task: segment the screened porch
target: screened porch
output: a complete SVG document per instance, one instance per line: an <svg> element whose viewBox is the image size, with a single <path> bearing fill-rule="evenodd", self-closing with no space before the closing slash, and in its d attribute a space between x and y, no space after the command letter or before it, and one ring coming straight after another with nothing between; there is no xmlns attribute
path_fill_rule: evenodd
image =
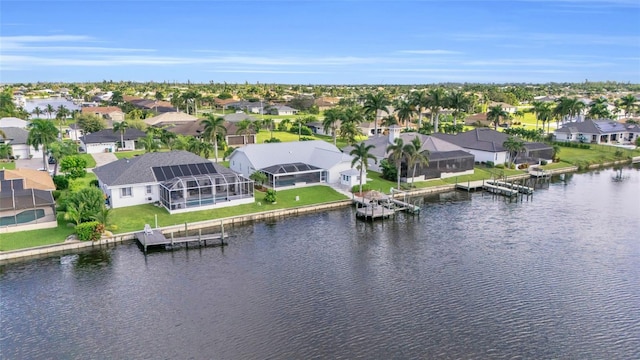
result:
<svg viewBox="0 0 640 360"><path fill-rule="evenodd" d="M204 174L184 176L177 177L165 182L160 183L160 202L169 211L182 209L186 209L217 205L222 202L226 202L243 199L253 198L253 181L245 178L236 174L224 173L226 174Z"/></svg>
<svg viewBox="0 0 640 360"><path fill-rule="evenodd" d="M274 188L300 185L301 184L309 184L322 183L326 182L327 174L326 170L310 165L303 163L289 163L287 164L280 164L271 166L260 170L262 172L267 176L267 186Z"/></svg>

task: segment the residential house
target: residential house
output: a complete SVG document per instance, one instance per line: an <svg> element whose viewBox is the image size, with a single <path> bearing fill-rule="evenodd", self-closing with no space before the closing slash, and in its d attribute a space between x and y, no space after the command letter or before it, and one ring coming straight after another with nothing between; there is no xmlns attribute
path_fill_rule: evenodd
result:
<svg viewBox="0 0 640 360"><path fill-rule="evenodd" d="M516 112L517 110L517 106L502 102L491 102L488 107L501 106L504 111L510 114L512 114Z"/></svg>
<svg viewBox="0 0 640 360"><path fill-rule="evenodd" d="M12 149L12 153L14 157L22 159L27 159L31 158L42 159L43 155L42 146L39 146L38 151L32 146L27 143L29 132L23 128L15 127L2 127L0 128L5 134L5 138L0 137L0 143L5 143L10 145Z"/></svg>
<svg viewBox="0 0 640 360"><path fill-rule="evenodd" d="M238 130L237 123L224 122L223 126L225 127L226 131L224 138L227 145L232 147L236 146L240 146L248 144L252 144L257 142L257 135L253 129L249 129L248 133L238 134ZM204 130L201 120L197 120L189 123L184 123L168 128L167 130L173 133L199 138Z"/></svg>
<svg viewBox="0 0 640 360"><path fill-rule="evenodd" d="M84 135L84 130L77 124L74 123L69 125L69 127L66 131L68 138L77 142L79 142L81 137Z"/></svg>
<svg viewBox="0 0 640 360"><path fill-rule="evenodd" d="M298 113L298 110L285 105L272 105L268 107L269 113L272 115L289 116L294 115Z"/></svg>
<svg viewBox="0 0 640 360"><path fill-rule="evenodd" d="M168 125L177 125L183 123L189 123L194 121L198 119L197 117L183 112L165 112L153 117L145 119L144 120L145 123L150 126L156 126L160 127Z"/></svg>
<svg viewBox="0 0 640 360"><path fill-rule="evenodd" d="M13 170L0 170L0 233L4 233L57 227L56 212L56 204L51 191L56 190L53 181L47 172L30 169L17 169Z"/></svg>
<svg viewBox="0 0 640 360"><path fill-rule="evenodd" d="M235 123L237 123L246 120L252 121L252 122L256 120L257 119L249 115L242 112L237 112L239 113L235 113L224 115L223 117L226 122Z"/></svg>
<svg viewBox="0 0 640 360"><path fill-rule="evenodd" d="M83 107L81 111L83 115L84 114L91 114L107 120L107 126L112 126L114 122L121 122L125 120L125 115L123 111L119 107L115 106L109 106L103 107L98 106L94 107Z"/></svg>
<svg viewBox="0 0 640 360"><path fill-rule="evenodd" d="M510 136L501 132L488 128L477 128L472 130L454 135L439 133L432 134L432 136L460 146L466 151L474 155L476 162L492 162L495 164L501 164L507 162L508 158L508 152L503 145ZM551 161L553 155L553 151L552 147L546 144L537 142L524 142L525 151L517 157L518 163L538 164L541 160Z"/></svg>
<svg viewBox="0 0 640 360"><path fill-rule="evenodd" d="M90 154L94 153L111 152L116 152L118 149L123 150L135 150L136 146L136 141L146 136L145 132L132 128L127 128L122 137L124 144L120 144L122 146L118 146L121 141L121 133L112 129L106 129L85 135L80 137L80 146L85 152Z"/></svg>
<svg viewBox="0 0 640 360"><path fill-rule="evenodd" d="M331 128L328 129L328 131L325 131L324 126L322 122L310 122L305 124L308 128L310 128L313 133L317 135L333 136L333 132ZM339 129L341 122L338 120L335 125L337 129Z"/></svg>
<svg viewBox="0 0 640 360"><path fill-rule="evenodd" d="M569 123L565 124L554 132L555 139L558 141L567 141L588 143L601 144L618 143L623 144L634 143L636 138L640 135L639 126L634 124L626 124L610 120L594 120L588 119L581 122Z"/></svg>
<svg viewBox="0 0 640 360"><path fill-rule="evenodd" d="M413 169L407 169L407 165L404 160L401 165L401 181L418 181L437 178L446 178L450 177L470 174L474 174L474 156L459 146L435 137L425 135L415 132L403 132L400 126L394 125L389 128L387 136L372 137L364 141L364 145L374 145L369 152L376 157L376 162L370 161L369 166L371 170L378 172L382 172L381 161L389 157L390 153L386 150L390 145L394 144L397 138L402 139L404 144L408 144L417 137L420 141L422 145L419 151L427 156L429 160L428 166L416 166L415 178L413 175ZM355 147L351 146L344 149L345 153L348 153Z"/></svg>
<svg viewBox="0 0 640 360"><path fill-rule="evenodd" d="M241 111L245 111L249 113L258 114L262 114L267 104L263 104L263 102L256 101L256 102L242 100L240 101L235 101L227 104L225 108L231 109L235 109Z"/></svg>
<svg viewBox="0 0 640 360"><path fill-rule="evenodd" d="M128 159L123 159L95 168L94 172L98 179L100 189L105 193L109 205L113 208L156 203L163 207L171 214L253 203L254 182L224 167L199 156L186 151L148 153Z"/></svg>
<svg viewBox="0 0 640 360"><path fill-rule="evenodd" d="M133 96L128 96L123 96L123 100L132 104L134 107L145 110L151 110L159 114L163 113L176 112L178 111L170 102L166 101L151 99L146 99Z"/></svg>
<svg viewBox="0 0 640 360"><path fill-rule="evenodd" d="M340 184L347 185L343 180L343 174L350 174L352 157L343 153L334 145L324 141L323 140L278 143L250 144L236 149L229 157L231 169L248 177L257 170L267 174L267 186L274 188L284 188L322 184ZM354 183L350 177L349 182Z"/></svg>
<svg viewBox="0 0 640 360"><path fill-rule="evenodd" d="M4 118L0 118L0 128L10 127L14 127L23 129L27 129L29 122L15 117L2 117Z"/></svg>
<svg viewBox="0 0 640 360"><path fill-rule="evenodd" d="M314 100L314 104L318 107L319 111L325 111L338 105L339 101L339 98L333 97L321 97Z"/></svg>

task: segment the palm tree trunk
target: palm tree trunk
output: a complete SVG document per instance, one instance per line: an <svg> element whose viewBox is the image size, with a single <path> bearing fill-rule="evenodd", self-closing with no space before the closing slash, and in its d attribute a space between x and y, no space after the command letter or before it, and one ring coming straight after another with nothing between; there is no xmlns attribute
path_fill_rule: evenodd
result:
<svg viewBox="0 0 640 360"><path fill-rule="evenodd" d="M123 139L124 131L121 130L121 145L120 143L121 150L124 149L124 141Z"/></svg>
<svg viewBox="0 0 640 360"><path fill-rule="evenodd" d="M360 183L359 190L360 196L362 196L363 178L363 171L364 167L362 163L360 165Z"/></svg>
<svg viewBox="0 0 640 360"><path fill-rule="evenodd" d="M217 164L218 160L218 147L217 138L217 134L214 134L214 153L215 161Z"/></svg>
<svg viewBox="0 0 640 360"><path fill-rule="evenodd" d="M397 167L397 189L400 190L400 186L401 170L401 162L398 162Z"/></svg>

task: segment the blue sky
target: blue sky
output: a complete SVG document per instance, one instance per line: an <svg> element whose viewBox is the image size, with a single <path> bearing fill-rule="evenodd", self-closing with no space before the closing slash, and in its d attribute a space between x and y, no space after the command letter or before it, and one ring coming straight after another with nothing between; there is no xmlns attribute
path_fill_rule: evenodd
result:
<svg viewBox="0 0 640 360"><path fill-rule="evenodd" d="M483 83L615 81L640 83L640 0L430 1L233 1L59 1L1 0L0 5L0 83L48 81L97 81L108 80L200 82L319 84L420 84L450 82L479 82Z"/></svg>

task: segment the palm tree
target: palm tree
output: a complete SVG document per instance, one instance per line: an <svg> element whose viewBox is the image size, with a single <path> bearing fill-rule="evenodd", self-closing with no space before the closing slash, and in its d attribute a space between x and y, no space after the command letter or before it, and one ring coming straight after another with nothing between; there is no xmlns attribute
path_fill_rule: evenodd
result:
<svg viewBox="0 0 640 360"><path fill-rule="evenodd" d="M636 108L638 108L638 101L634 95L630 94L629 94L621 98L620 99L620 106L625 112L625 117L629 118L635 111Z"/></svg>
<svg viewBox="0 0 640 360"><path fill-rule="evenodd" d="M418 129L422 128L422 116L423 110L428 104L427 99L426 92L422 90L418 91L415 91L410 94L409 100L418 114Z"/></svg>
<svg viewBox="0 0 640 360"><path fill-rule="evenodd" d="M397 117L400 122L402 122L403 126L407 127L408 123L416 112L414 105L409 101L398 101L396 107L397 105Z"/></svg>
<svg viewBox="0 0 640 360"><path fill-rule="evenodd" d="M145 137L144 137L140 140L142 144L145 151L146 152L155 152L159 149L159 145L153 134L149 133L147 133Z"/></svg>
<svg viewBox="0 0 640 360"><path fill-rule="evenodd" d="M5 158L8 160L9 160L12 154L12 148L10 144L6 143L0 143L0 158Z"/></svg>
<svg viewBox="0 0 640 360"><path fill-rule="evenodd" d="M127 121L123 121L121 122L114 122L113 125L113 132L120 132L120 139L121 137L120 145L121 149L124 148L124 134L126 131L130 126L128 122Z"/></svg>
<svg viewBox="0 0 640 360"><path fill-rule="evenodd" d="M509 136L508 139L503 142L503 146L509 153L509 159L512 164L515 164L516 159L518 154L525 151L524 141L512 136Z"/></svg>
<svg viewBox="0 0 640 360"><path fill-rule="evenodd" d="M60 105L56 110L56 117L59 122L59 130L60 136L62 139L62 125L65 120L70 113L70 112L66 106L62 105Z"/></svg>
<svg viewBox="0 0 640 360"><path fill-rule="evenodd" d="M340 126L340 135L341 139L345 140L350 145L355 143L357 137L362 135L359 125L361 124L364 119L364 115L361 107L355 105L349 107L344 110L343 116L343 120Z"/></svg>
<svg viewBox="0 0 640 360"><path fill-rule="evenodd" d="M397 189L400 189L401 165L402 160L405 156L405 145L401 137L395 139L394 143L387 147L386 152L389 153L389 159L396 165L397 171Z"/></svg>
<svg viewBox="0 0 640 360"><path fill-rule="evenodd" d="M446 105L447 99L447 95L444 89L440 88L436 88L429 91L427 98L427 106L430 110L431 114L431 122L434 128L434 133L437 133L439 129L439 113L442 108Z"/></svg>
<svg viewBox="0 0 640 360"><path fill-rule="evenodd" d="M186 145L186 150L199 156L202 150L202 142L194 137L189 137L188 142Z"/></svg>
<svg viewBox="0 0 640 360"><path fill-rule="evenodd" d="M390 102L382 91L375 94L371 93L366 94L364 103L363 108L366 115L373 117L374 125L374 132L375 136L378 136L378 111L384 111L388 113L390 112L388 108Z"/></svg>
<svg viewBox="0 0 640 360"><path fill-rule="evenodd" d="M58 131L52 122L42 119L35 119L28 125L29 131L27 140L27 144L33 146L37 152L42 145L43 159L43 164L45 169L48 169L47 154L49 145L57 139Z"/></svg>
<svg viewBox="0 0 640 360"><path fill-rule="evenodd" d="M332 108L325 111L323 123L323 128L326 134L331 130L331 134L333 138L334 147L337 143L337 133L338 125L340 121L343 116L343 111L338 108Z"/></svg>
<svg viewBox="0 0 640 360"><path fill-rule="evenodd" d="M509 116L509 114L503 109L501 105L497 105L489 108L489 110L487 113L487 120L494 123L494 130L497 130L497 128L501 118L505 118Z"/></svg>
<svg viewBox="0 0 640 360"><path fill-rule="evenodd" d="M465 109L469 107L470 102L469 98L464 95L461 91L452 91L449 95L447 101L449 108L453 109L453 114L452 112L455 127L457 124L457 120L465 113Z"/></svg>
<svg viewBox="0 0 640 360"><path fill-rule="evenodd" d="M544 103L543 103L537 111L537 117L543 124L543 132L545 123L547 124L547 132L549 132L549 124L550 122L553 118L553 104L548 102Z"/></svg>
<svg viewBox="0 0 640 360"><path fill-rule="evenodd" d="M611 115L607 108L608 103L606 98L598 98L592 102L588 111L588 116L592 119L604 119L611 118Z"/></svg>
<svg viewBox="0 0 640 360"><path fill-rule="evenodd" d="M213 140L213 143L215 162L218 162L218 135L221 134L225 135L227 130L224 125L225 121L223 117L216 117L213 113L209 113L206 118L200 122L204 127L202 135L203 139L209 141Z"/></svg>
<svg viewBox="0 0 640 360"><path fill-rule="evenodd" d="M36 117L36 118L40 118L40 114L41 115L43 114L43 110L39 107L35 107L32 112Z"/></svg>
<svg viewBox="0 0 640 360"><path fill-rule="evenodd" d="M161 143L165 145L166 145L169 150L173 150L172 149L176 140L177 135L175 133L171 132L166 129L162 129L162 131L159 138Z"/></svg>
<svg viewBox="0 0 640 360"><path fill-rule="evenodd" d="M424 151L420 151L423 145L419 137L417 135L410 143L406 145L404 150L406 154L407 160L407 170L412 167L412 187L415 180L415 175L417 166L421 166L427 167L429 163L429 151L425 149Z"/></svg>
<svg viewBox="0 0 640 360"><path fill-rule="evenodd" d="M373 159L375 164L378 161L374 155L370 153L370 150L374 148L374 145L367 145L363 142L361 142L352 149L349 154L354 157L352 161L351 166L352 167L357 164L357 168L360 172L359 192L362 197L362 191L363 181L366 171L369 166L369 159Z"/></svg>
<svg viewBox="0 0 640 360"><path fill-rule="evenodd" d="M48 118L51 119L51 114L55 112L55 108L50 104L47 104L46 109L45 107L45 111L48 115Z"/></svg>

